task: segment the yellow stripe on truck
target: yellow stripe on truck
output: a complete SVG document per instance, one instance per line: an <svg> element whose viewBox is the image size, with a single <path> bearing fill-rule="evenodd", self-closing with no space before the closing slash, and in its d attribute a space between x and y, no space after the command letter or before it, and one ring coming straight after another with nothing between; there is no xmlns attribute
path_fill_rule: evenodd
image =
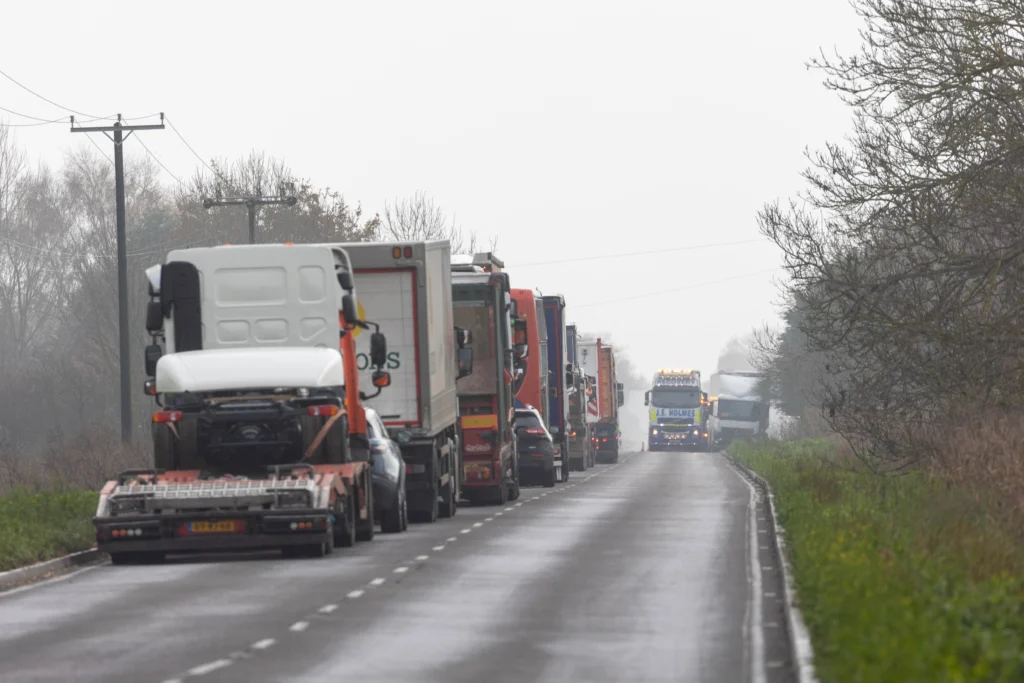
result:
<svg viewBox="0 0 1024 683"><path fill-rule="evenodd" d="M481 415L463 416L461 419L461 425L463 429L497 429L498 425L498 419L497 415L492 414L488 415Z"/></svg>

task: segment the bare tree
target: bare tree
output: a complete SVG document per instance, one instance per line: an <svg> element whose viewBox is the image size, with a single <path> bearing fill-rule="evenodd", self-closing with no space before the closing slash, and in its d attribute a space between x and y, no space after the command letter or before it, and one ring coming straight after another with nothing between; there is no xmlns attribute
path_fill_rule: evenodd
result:
<svg viewBox="0 0 1024 683"><path fill-rule="evenodd" d="M449 221L444 211L423 193L419 192L411 198L401 199L385 204L384 213L379 225L379 237L385 241L449 240L453 254L472 254L478 251L478 237L475 231L466 232L456 224L454 216ZM497 237L490 240L490 251L496 251Z"/></svg>

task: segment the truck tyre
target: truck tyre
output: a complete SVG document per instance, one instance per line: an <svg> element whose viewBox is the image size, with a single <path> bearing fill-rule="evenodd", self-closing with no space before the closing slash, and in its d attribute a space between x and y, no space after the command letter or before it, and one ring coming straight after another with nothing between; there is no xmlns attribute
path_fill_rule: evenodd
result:
<svg viewBox="0 0 1024 683"><path fill-rule="evenodd" d="M198 433L199 429L198 420L185 420L177 424L178 437L176 441L176 469L186 470L201 469L201 461L199 453Z"/></svg>
<svg viewBox="0 0 1024 683"><path fill-rule="evenodd" d="M152 432L154 451L154 468L162 470L171 470L175 469L175 437L167 424L159 423L152 424Z"/></svg>
<svg viewBox="0 0 1024 683"><path fill-rule="evenodd" d="M353 518L358 521L356 523L357 531L357 541L373 541L375 530L374 510L372 485L366 488L366 495L367 517L365 521L358 519L358 510Z"/></svg>
<svg viewBox="0 0 1024 683"><path fill-rule="evenodd" d="M335 545L346 548L354 546L356 541L355 524L355 503L353 495L347 495L340 501L336 502L336 519L334 525L334 535Z"/></svg>

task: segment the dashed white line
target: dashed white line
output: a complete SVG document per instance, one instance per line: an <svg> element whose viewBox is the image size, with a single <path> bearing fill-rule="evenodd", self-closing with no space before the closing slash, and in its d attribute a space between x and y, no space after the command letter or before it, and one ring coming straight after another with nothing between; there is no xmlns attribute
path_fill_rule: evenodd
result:
<svg viewBox="0 0 1024 683"><path fill-rule="evenodd" d="M305 621L300 621L293 624L288 629L293 632L302 632L306 630L309 626L309 622Z"/></svg>
<svg viewBox="0 0 1024 683"><path fill-rule="evenodd" d="M507 507L503 510L506 512L509 512L514 511L514 508L510 506L511 507Z"/></svg>
<svg viewBox="0 0 1024 683"><path fill-rule="evenodd" d="M465 534L467 534L471 532L471 528L461 529L460 533Z"/></svg>
<svg viewBox="0 0 1024 683"><path fill-rule="evenodd" d="M349 592L346 597L350 599L356 599L360 597L364 594L364 590L354 590Z"/></svg>
<svg viewBox="0 0 1024 683"><path fill-rule="evenodd" d="M520 507L524 504L521 502L519 502L515 504L516 507Z"/></svg>
<svg viewBox="0 0 1024 683"><path fill-rule="evenodd" d="M188 670L188 674L194 676L202 676L228 666L232 664L232 661L228 659L220 659L193 668Z"/></svg>
<svg viewBox="0 0 1024 683"><path fill-rule="evenodd" d="M448 543L457 541L457 538L455 537L449 537L447 540Z"/></svg>
<svg viewBox="0 0 1024 683"><path fill-rule="evenodd" d="M431 549L436 552L437 552L441 551L445 549L445 545L438 545L440 546L435 546Z"/></svg>
<svg viewBox="0 0 1024 683"><path fill-rule="evenodd" d="M495 517L504 515L503 514L503 512L496 512L495 515Z"/></svg>
<svg viewBox="0 0 1024 683"><path fill-rule="evenodd" d="M429 555L420 555L416 557L416 561L421 561L419 562L425 561L429 559Z"/></svg>
<svg viewBox="0 0 1024 683"><path fill-rule="evenodd" d="M475 528L479 528L482 527L483 523L481 522L477 522L472 525L474 529Z"/></svg>
<svg viewBox="0 0 1024 683"><path fill-rule="evenodd" d="M378 587L386 582L386 578L375 578L368 583L373 586Z"/></svg>
<svg viewBox="0 0 1024 683"><path fill-rule="evenodd" d="M268 638L256 642L251 645L252 649L261 650L267 649L275 644L276 640L272 638Z"/></svg>
<svg viewBox="0 0 1024 683"><path fill-rule="evenodd" d="M328 604L317 610L321 613L328 614L334 612L338 608L338 604Z"/></svg>
<svg viewBox="0 0 1024 683"><path fill-rule="evenodd" d="M399 574L405 573L408 571L408 567L402 566L398 567L393 570L394 573Z"/></svg>

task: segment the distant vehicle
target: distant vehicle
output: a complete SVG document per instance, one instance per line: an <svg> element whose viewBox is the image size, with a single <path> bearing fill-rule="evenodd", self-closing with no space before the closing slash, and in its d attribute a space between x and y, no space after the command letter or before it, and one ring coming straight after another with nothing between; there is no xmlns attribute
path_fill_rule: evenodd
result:
<svg viewBox="0 0 1024 683"><path fill-rule="evenodd" d="M380 522L382 533L398 533L406 530L408 526L408 512L406 492L406 470L399 445L390 438L387 430L378 413L372 409L365 409L373 469L372 478L374 518Z"/></svg>
<svg viewBox="0 0 1024 683"><path fill-rule="evenodd" d="M617 424L606 422L599 422L592 425L591 439L594 447L596 463L613 463L618 462L618 454L620 442L619 430Z"/></svg>
<svg viewBox="0 0 1024 683"><path fill-rule="evenodd" d="M532 483L539 478L544 487L554 487L558 473L555 466L554 439L546 427L539 411L531 406L515 410L515 426L518 445L520 480L525 483Z"/></svg>
<svg viewBox="0 0 1024 683"><path fill-rule="evenodd" d="M703 451L711 450L708 423L710 413L707 394L701 391L701 374L698 370L686 369L659 369L654 375L651 389L645 393L645 406L649 406L649 419L648 441L649 451L695 449Z"/></svg>
<svg viewBox="0 0 1024 683"><path fill-rule="evenodd" d="M711 376L711 393L715 396L712 405L713 413L710 422L710 429L712 441L717 447L726 448L733 439L740 438L750 438L764 436L768 428L771 405L760 396L759 383L763 378L762 373L747 371L721 371Z"/></svg>

